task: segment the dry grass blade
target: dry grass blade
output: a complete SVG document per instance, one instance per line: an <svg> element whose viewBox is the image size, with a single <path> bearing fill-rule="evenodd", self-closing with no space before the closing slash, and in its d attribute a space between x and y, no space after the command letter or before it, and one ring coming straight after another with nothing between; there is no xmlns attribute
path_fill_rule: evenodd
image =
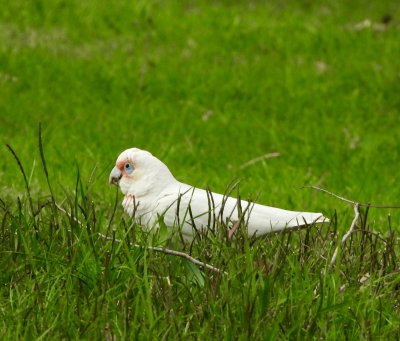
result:
<svg viewBox="0 0 400 341"><path fill-rule="evenodd" d="M242 220L242 217L239 218L239 219L233 226L229 231L228 236L228 238L232 238L233 235L237 229L239 227Z"/></svg>
<svg viewBox="0 0 400 341"><path fill-rule="evenodd" d="M247 162L241 165L240 168L241 169L245 168L251 165L261 161L265 159L276 157L279 157L280 155L280 153L279 152L275 152L273 153L268 153L250 160L250 161Z"/></svg>

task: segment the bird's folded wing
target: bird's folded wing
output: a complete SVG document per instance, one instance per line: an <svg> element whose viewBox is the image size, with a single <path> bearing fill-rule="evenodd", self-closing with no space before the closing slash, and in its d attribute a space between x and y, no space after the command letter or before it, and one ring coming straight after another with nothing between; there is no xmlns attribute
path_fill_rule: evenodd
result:
<svg viewBox="0 0 400 341"><path fill-rule="evenodd" d="M159 215L163 215L164 219L164 223L168 226L181 226L183 235L193 236L194 230L207 228L216 220L226 222L234 222L242 218L248 229L248 234L251 235L255 234L259 236L271 232L275 232L287 228L296 228L317 222L327 221L321 213L301 212L289 211L273 207L265 206L241 200L239 210L238 199L215 193L211 193L201 189L194 188L181 183L179 187L171 188L164 192L157 201L157 205L156 210Z"/></svg>

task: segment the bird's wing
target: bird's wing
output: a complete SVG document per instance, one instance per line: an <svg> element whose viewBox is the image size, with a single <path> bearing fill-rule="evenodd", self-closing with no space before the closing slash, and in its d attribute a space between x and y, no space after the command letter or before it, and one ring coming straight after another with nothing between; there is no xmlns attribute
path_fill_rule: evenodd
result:
<svg viewBox="0 0 400 341"><path fill-rule="evenodd" d="M155 211L164 217L164 223L168 226L182 226L182 234L189 236L193 236L196 228L197 230L206 228L216 220L227 222L233 222L238 221L241 216L248 229L249 236L256 234L258 236L271 232L275 232L287 228L297 228L315 222L321 222L325 219L321 213L301 212L289 211L273 207L265 206L248 202L243 200L240 201L240 208L238 211L238 199L215 193L211 194L204 190L191 187L191 186L179 183L180 184L166 189L158 199Z"/></svg>
<svg viewBox="0 0 400 341"><path fill-rule="evenodd" d="M168 226L182 226L181 232L186 236L191 237L193 236L196 230L207 228L208 223L212 221L213 214L209 207L209 198L206 191L192 187L188 185L179 183L179 185L172 186L163 191L157 201L155 209L157 215L162 216L165 224Z"/></svg>

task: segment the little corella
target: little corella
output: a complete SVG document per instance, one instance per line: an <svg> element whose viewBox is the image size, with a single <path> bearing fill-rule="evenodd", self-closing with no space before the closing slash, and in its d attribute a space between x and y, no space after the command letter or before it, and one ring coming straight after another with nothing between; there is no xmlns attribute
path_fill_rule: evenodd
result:
<svg viewBox="0 0 400 341"><path fill-rule="evenodd" d="M310 224L328 221L321 213L299 212L285 210L253 203L200 189L177 181L165 164L149 152L135 148L123 151L118 158L109 178L109 183L119 186L125 196L122 204L126 212L148 229L158 228L160 216L167 227L181 226L181 233L185 239L192 240L196 231L204 231L209 223L218 218L225 222L232 222L232 225L240 219L245 224L248 236L261 236L267 233L300 228Z"/></svg>

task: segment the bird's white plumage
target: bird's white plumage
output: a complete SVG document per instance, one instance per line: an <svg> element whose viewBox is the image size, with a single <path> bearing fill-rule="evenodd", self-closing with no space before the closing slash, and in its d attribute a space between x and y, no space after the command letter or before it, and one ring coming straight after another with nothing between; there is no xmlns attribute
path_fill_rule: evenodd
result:
<svg viewBox="0 0 400 341"><path fill-rule="evenodd" d="M182 225L182 233L189 241L194 235L193 222L197 230L205 229L210 222L214 222L214 218L225 221L234 222L240 218L238 212L238 199L213 193L178 182L173 176L165 164L148 152L136 148L132 148L123 152L118 158L116 164L110 175L110 183L118 184L125 197L122 204L126 212L138 220L149 229L158 227L159 216L163 216L164 223L169 227ZM242 218L246 225L249 236L255 235L260 236L270 232L274 232L286 229L296 228L316 222L328 221L321 213L297 212L251 203L240 200L241 212L245 212ZM130 175L124 169L127 164L133 166L134 170Z"/></svg>

